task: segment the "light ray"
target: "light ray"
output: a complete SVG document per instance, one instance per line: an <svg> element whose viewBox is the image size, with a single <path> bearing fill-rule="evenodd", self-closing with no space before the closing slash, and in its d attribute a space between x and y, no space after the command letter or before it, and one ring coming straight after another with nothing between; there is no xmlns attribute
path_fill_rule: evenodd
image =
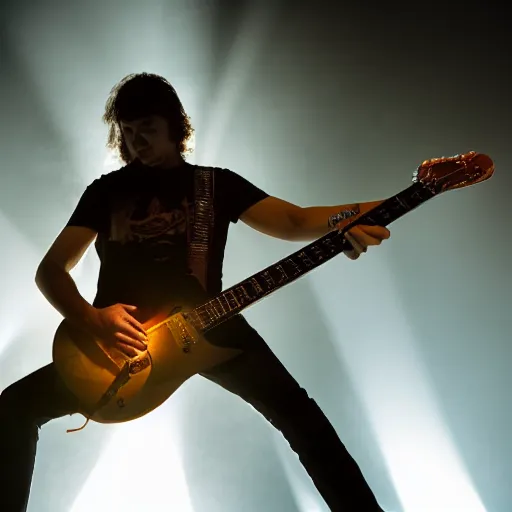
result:
<svg viewBox="0 0 512 512"><path fill-rule="evenodd" d="M392 280L382 260L373 260L371 268L363 261L344 282L344 289L351 290L351 294L340 294L326 282L326 274L317 275L312 282L325 311L325 320L337 342L337 347L363 404L389 470L390 475L405 512L486 512L483 504L473 486L469 475L458 453L439 409L423 364L414 347L414 339L396 296ZM339 325L340 314L335 310L341 302L349 312L350 322ZM362 282L372 286L372 294L360 292ZM379 319L372 323L372 317Z"/></svg>
<svg viewBox="0 0 512 512"><path fill-rule="evenodd" d="M217 85L218 94L211 99L211 122L204 130L205 136L201 143L202 150L199 163L208 162L208 165L216 165L221 142L225 134L226 128L237 104L241 98L241 94L249 79L252 67L266 39L265 35L271 26L275 12L275 3L273 9L264 3L255 2L250 4L245 14L230 52L226 57L225 70L223 77Z"/></svg>
<svg viewBox="0 0 512 512"><path fill-rule="evenodd" d="M138 512L142 510L150 510L156 512L165 512L172 510L183 512L193 512L179 456L174 443L175 435L165 412L159 411L141 419L113 427L115 432L74 503L70 512L88 512L92 510L115 512Z"/></svg>

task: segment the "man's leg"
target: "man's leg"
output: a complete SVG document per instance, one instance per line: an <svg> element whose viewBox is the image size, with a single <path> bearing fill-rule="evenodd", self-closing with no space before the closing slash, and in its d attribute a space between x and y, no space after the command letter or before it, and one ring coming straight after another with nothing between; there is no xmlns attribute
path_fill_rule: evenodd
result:
<svg viewBox="0 0 512 512"><path fill-rule="evenodd" d="M78 401L67 389L58 376L52 363L36 371L11 385L0 394L0 494L2 503L1 510L7 512L26 512L34 467L39 428L48 421L77 411Z"/></svg>
<svg viewBox="0 0 512 512"><path fill-rule="evenodd" d="M254 329L244 321L238 319L234 322L228 322L225 329L220 329L208 338L214 343L225 346L241 346L232 337L236 335L245 337L243 346L247 347L242 355L200 374L242 398L260 412L276 429L280 430L300 459L303 465L326 502L333 512L382 512L373 494L359 468L338 437L334 429L320 408L297 383Z"/></svg>

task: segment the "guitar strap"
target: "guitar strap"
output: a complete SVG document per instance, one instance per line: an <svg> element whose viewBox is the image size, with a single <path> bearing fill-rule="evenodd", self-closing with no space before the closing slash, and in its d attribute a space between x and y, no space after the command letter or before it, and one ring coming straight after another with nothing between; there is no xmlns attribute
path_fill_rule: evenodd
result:
<svg viewBox="0 0 512 512"><path fill-rule="evenodd" d="M194 172L194 206L193 219L190 220L188 230L188 265L191 273L197 278L204 289L207 290L208 270L209 265L208 258L213 236L214 218L214 175L212 168L201 167L197 167Z"/></svg>

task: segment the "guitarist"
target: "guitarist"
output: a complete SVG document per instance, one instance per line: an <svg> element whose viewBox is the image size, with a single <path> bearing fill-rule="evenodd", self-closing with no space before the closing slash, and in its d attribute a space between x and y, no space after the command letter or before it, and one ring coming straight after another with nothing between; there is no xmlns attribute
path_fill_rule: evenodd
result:
<svg viewBox="0 0 512 512"><path fill-rule="evenodd" d="M194 186L194 166L183 160L193 129L174 88L163 77L144 73L126 77L111 90L103 118L109 128L108 147L118 151L126 166L97 179L87 187L69 220L44 257L37 270L36 283L46 298L65 318L131 356L146 348L143 323L158 311L158 307L174 293L178 299L201 287L187 267L187 236ZM332 511L382 511L356 463L349 454L320 408L297 383L254 329L239 315L208 333L208 339L214 344L241 349L240 355L201 374L253 405L288 441ZM356 209L356 213L363 213L380 203L303 208L269 195L228 169L214 169L214 225L212 246L208 263L207 293L214 295L221 291L222 264L229 224L240 220L263 234L289 241L313 241L340 224L339 212ZM48 421L77 411L77 401L60 380L52 363L8 386L0 395L0 492L3 512L26 511L34 466L39 428ZM96 297L91 305L80 295L70 273L93 241L101 263ZM345 253L352 260L389 237L389 231L381 227L356 226L345 235L354 249Z"/></svg>

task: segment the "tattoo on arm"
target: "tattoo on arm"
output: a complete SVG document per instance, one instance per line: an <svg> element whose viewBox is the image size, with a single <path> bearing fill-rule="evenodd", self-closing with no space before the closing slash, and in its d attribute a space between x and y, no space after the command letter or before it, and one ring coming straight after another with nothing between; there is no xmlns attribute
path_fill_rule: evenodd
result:
<svg viewBox="0 0 512 512"><path fill-rule="evenodd" d="M328 222L328 228L334 229L339 223L360 213L360 206L358 203L353 209L349 209L343 210L329 217Z"/></svg>

